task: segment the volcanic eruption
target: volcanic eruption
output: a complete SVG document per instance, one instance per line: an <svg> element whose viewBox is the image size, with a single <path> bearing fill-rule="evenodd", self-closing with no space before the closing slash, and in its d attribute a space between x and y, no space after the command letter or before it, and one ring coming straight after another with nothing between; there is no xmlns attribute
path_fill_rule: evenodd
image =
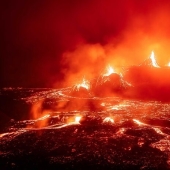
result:
<svg viewBox="0 0 170 170"><path fill-rule="evenodd" d="M1 3L1 29L2 37L0 71L1 78L0 101L0 169L132 169L147 170L170 169L170 77L169 50L170 5L169 1L144 0L140 1L133 0L127 1L97 0L85 1L41 1L24 2L8 1Z"/></svg>

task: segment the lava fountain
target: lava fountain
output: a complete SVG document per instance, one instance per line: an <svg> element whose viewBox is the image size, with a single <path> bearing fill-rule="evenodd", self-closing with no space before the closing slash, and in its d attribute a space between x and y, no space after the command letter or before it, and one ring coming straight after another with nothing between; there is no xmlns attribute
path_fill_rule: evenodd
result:
<svg viewBox="0 0 170 170"><path fill-rule="evenodd" d="M150 58L152 62L152 66L155 67L159 68L161 67L157 64L153 50L150 57Z"/></svg>
<svg viewBox="0 0 170 170"><path fill-rule="evenodd" d="M106 72L91 80L84 79L80 82L72 86L59 89L38 90L34 89L31 95L21 99L20 103L26 100L26 104L31 105L30 114L30 119L26 120L11 120L8 126L0 136L0 162L4 162L2 166L8 169L15 165L21 169L23 168L20 162L29 163L28 166L35 165L33 158L36 157L37 166L42 166L52 167L54 164L58 169L60 165L64 169L68 168L76 169L85 164L87 169L93 169L102 167L105 170L107 166L111 169L145 169L170 169L170 163L170 106L169 101L158 100L158 81L155 82L155 76L159 76L163 73L167 73L167 71L160 67L157 63L152 51L149 62L148 59L144 64L131 69L127 70L130 78L126 79L126 73L122 74L116 73L114 67L108 66ZM170 93L169 85L166 82L166 94ZM21 93L27 93L27 89L19 89ZM8 96L8 91L6 90L0 93ZM151 95L151 100L143 97ZM5 162L12 162L13 164L8 164ZM162 77L157 80L161 80L165 76ZM161 85L161 95L163 92Z"/></svg>

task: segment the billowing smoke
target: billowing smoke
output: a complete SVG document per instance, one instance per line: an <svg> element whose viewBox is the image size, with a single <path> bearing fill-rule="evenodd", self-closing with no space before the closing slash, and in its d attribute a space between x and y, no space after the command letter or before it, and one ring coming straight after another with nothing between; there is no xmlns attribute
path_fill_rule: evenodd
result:
<svg viewBox="0 0 170 170"><path fill-rule="evenodd" d="M123 72L123 68L134 65L138 65L150 56L152 50L154 51L159 65L163 66L167 65L170 60L169 40L170 36L168 30L170 24L169 17L169 4L162 2L154 1L134 2L136 1L127 2L123 5L118 3L116 4L110 1L104 2L96 3L94 15L89 18L89 13L83 17L82 24L84 21L84 28L89 34L82 34L85 40L76 46L75 50L66 51L63 55L61 61L62 71L65 76L65 84L75 83L77 81L82 78L91 79L98 75L102 73L105 68L110 64L118 73ZM106 13L99 17L100 12L105 9L106 5L108 9ZM109 29L113 29L109 36ZM92 29L90 32L87 28ZM91 39L87 39L90 35ZM91 6L95 5L92 2ZM87 23L87 18L90 20ZM102 20L104 17L106 21ZM94 39L98 37L98 40ZM99 12L99 8L101 11ZM111 25L107 24L110 23Z"/></svg>
<svg viewBox="0 0 170 170"><path fill-rule="evenodd" d="M169 32L170 20L169 22L170 8L170 2L167 0L145 0L141 1L131 0L130 1L124 0L119 1L107 0L100 0L74 1L74 3L70 0L46 1L45 0L33 2L5 2L0 6L2 7L1 14L1 32L2 36L1 41L2 46L0 62L1 74L1 86L10 86L14 85L19 86L54 86L56 87L62 83L66 84L82 77L88 78L92 78L103 70L109 64L120 71L119 67L141 63L145 59L149 56L153 49L159 65L164 65L168 63L170 59L169 54L169 40L170 36Z"/></svg>

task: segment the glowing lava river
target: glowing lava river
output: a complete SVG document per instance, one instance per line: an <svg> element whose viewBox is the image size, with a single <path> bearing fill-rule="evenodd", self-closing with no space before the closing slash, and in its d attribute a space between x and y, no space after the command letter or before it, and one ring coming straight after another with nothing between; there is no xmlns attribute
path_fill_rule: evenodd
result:
<svg viewBox="0 0 170 170"><path fill-rule="evenodd" d="M109 65L107 69L107 73L104 73L97 78L89 81L84 78L81 82L70 87L58 89L5 88L0 90L0 113L1 117L0 124L0 169L50 169L54 168L63 169L145 169L170 169L170 81L169 77L170 67L162 68L158 66L152 52L152 57L141 65L128 69L124 75L116 73Z"/></svg>
<svg viewBox="0 0 170 170"><path fill-rule="evenodd" d="M57 168L68 169L121 169L169 169L170 163L170 104L167 102L153 101L154 100L147 101L127 99L120 97L83 97L83 98L67 95L71 88L61 89L11 89L3 89L0 91L1 97L1 111L2 118L0 140L0 167L3 169L30 169L34 168L39 169ZM4 117L3 112L9 115Z"/></svg>

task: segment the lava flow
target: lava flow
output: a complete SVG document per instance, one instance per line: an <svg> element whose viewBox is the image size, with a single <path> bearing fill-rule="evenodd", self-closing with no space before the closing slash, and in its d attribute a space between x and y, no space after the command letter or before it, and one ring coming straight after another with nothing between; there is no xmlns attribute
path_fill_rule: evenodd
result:
<svg viewBox="0 0 170 170"><path fill-rule="evenodd" d="M91 80L83 79L81 83L76 83L72 86L59 89L25 89L10 89L10 93L6 88L1 93L7 96L13 92L16 95L20 96L27 93L31 94L26 97L22 97L14 101L27 107L30 106L29 115L26 119L11 119L6 127L0 135L0 161L13 162L19 167L23 167L17 161L18 157L23 159L23 163L32 162L32 157L40 157L38 165L46 163L49 166L55 164L57 168L60 166L64 168L68 166L76 169L81 164L88 161L87 167L93 168L99 165L103 165L103 168L108 167L119 169L123 169L134 168L141 169L145 167L149 169L170 169L170 116L169 109L170 111L169 97L162 95L164 93L170 94L170 89L168 85L169 78L164 85L164 81L157 82L157 80L161 80L160 75L165 74L164 69L158 65L154 57L153 51L151 57L141 65L129 68L123 73L117 73L113 67L107 66L107 72L103 73ZM3 163L3 167L11 167L11 165L7 165ZM12 152L16 154L16 158L12 156ZM162 90L166 83L167 88ZM24 116L24 112L18 113ZM160 94L157 89L161 90Z"/></svg>
<svg viewBox="0 0 170 170"><path fill-rule="evenodd" d="M154 67L158 67L159 69L159 67L156 61L153 50L150 57L151 59L153 68Z"/></svg>
<svg viewBox="0 0 170 170"><path fill-rule="evenodd" d="M90 89L90 86L88 81L84 79L83 79L82 83L74 85L76 86L74 87L78 89L76 90L80 90L80 88L84 88L88 90Z"/></svg>
<svg viewBox="0 0 170 170"><path fill-rule="evenodd" d="M107 68L107 73L103 74L103 76L108 76L112 74L113 73L115 73L114 69L109 65Z"/></svg>

